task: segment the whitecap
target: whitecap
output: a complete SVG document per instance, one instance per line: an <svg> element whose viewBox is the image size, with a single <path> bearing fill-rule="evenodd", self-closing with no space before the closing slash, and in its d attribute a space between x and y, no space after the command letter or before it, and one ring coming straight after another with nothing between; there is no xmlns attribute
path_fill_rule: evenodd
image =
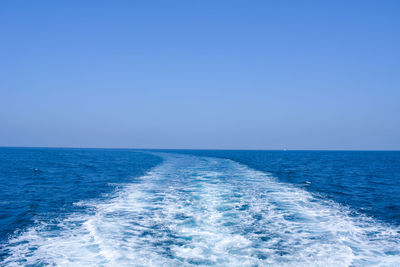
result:
<svg viewBox="0 0 400 267"><path fill-rule="evenodd" d="M119 186L115 194L106 200L81 201L75 204L92 210L87 213L78 212L57 222L55 228L49 223L43 222L10 240L3 249L8 255L2 264L8 266L48 264L58 266L176 266L208 265L229 266L400 266L400 237L398 227L382 223L352 211L331 201L324 201L297 187L279 182L269 174L254 170L231 160L161 153L164 163L133 183Z"/></svg>

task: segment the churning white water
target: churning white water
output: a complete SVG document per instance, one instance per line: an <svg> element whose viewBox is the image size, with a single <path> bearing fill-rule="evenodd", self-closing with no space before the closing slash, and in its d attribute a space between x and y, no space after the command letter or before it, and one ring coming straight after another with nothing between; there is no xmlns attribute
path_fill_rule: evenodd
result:
<svg viewBox="0 0 400 267"><path fill-rule="evenodd" d="M16 266L23 265L97 266L190 266L194 265L233 266L366 266L371 265L400 266L400 240L399 229L360 215L350 215L350 211L331 201L324 201L301 189L277 181L268 174L253 170L232 160L160 153L165 161L135 183L122 185L107 201L101 200L76 203L85 206L87 212L73 214L66 219L58 220L54 225L41 223L10 240L6 248L10 256L6 258L2 265Z"/></svg>

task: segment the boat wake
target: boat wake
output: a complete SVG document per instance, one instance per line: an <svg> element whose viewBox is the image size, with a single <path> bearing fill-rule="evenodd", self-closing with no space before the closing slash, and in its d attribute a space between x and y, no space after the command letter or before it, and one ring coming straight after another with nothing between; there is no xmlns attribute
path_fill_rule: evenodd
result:
<svg viewBox="0 0 400 267"><path fill-rule="evenodd" d="M370 265L395 266L400 264L400 238L399 229L353 212L333 202L315 198L310 193L285 183L280 183L269 174L251 169L246 166L227 159L160 153L165 161L135 183L122 185L107 201L89 201L76 203L85 207L85 213L76 213L58 221L40 223L10 240L2 250L7 256L1 265L118 266L177 266L206 265L229 266L366 266Z"/></svg>

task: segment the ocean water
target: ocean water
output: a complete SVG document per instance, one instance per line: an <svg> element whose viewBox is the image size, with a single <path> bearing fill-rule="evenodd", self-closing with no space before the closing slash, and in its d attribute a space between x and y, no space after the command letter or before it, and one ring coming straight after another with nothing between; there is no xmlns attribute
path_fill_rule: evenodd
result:
<svg viewBox="0 0 400 267"><path fill-rule="evenodd" d="M400 266L400 152L321 152L299 151L152 151L84 149L52 149L0 148L0 240L0 266L251 266Z"/></svg>

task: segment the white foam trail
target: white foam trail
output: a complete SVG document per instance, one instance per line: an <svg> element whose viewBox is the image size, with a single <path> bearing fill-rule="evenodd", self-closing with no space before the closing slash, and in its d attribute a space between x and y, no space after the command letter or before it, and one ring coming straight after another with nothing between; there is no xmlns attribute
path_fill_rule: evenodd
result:
<svg viewBox="0 0 400 267"><path fill-rule="evenodd" d="M85 214L77 213L60 222L57 230L48 230L48 223L32 228L10 241L6 249L10 254L1 265L9 266L48 264L58 266L183 266L199 265L238 266L395 266L400 266L400 237L398 228L382 224L362 216L350 216L349 211L330 201L317 200L308 192L277 181L269 175L229 160L182 155L162 154L164 163L142 178L140 183L126 185L106 202L80 202L79 205L86 205L88 210Z"/></svg>

